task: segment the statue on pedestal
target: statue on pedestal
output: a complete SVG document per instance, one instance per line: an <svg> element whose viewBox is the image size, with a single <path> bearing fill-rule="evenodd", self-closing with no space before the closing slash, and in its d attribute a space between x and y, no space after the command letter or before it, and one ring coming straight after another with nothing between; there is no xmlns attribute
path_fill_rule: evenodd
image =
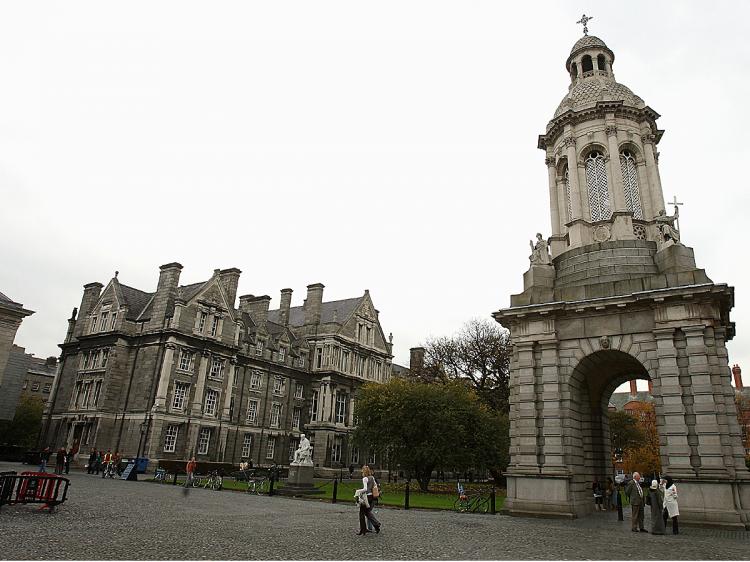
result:
<svg viewBox="0 0 750 562"><path fill-rule="evenodd" d="M537 240L535 245L533 241L530 241L530 245L532 253L530 257L529 257L531 265L551 265L551 257L549 251L547 242L543 237L541 233L536 233Z"/></svg>
<svg viewBox="0 0 750 562"><path fill-rule="evenodd" d="M300 439L299 447L295 450L294 457L291 465L306 465L313 466L312 457L312 448L309 441L303 433Z"/></svg>
<svg viewBox="0 0 750 562"><path fill-rule="evenodd" d="M674 225L679 216L679 212L677 207L675 207L675 215L671 216L666 215L665 210L660 210L658 214L654 219L660 234L659 238L660 246L663 246L669 242L676 244L680 243L679 231Z"/></svg>

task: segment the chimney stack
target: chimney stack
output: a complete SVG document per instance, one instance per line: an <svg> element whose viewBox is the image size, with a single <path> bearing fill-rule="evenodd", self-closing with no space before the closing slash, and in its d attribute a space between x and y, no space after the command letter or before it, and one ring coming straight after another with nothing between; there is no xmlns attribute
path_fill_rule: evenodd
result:
<svg viewBox="0 0 750 562"><path fill-rule="evenodd" d="M98 282L94 282L85 285L82 300L79 309L78 321L75 323L74 338L84 334L88 327L88 317L94 305L100 296L103 285Z"/></svg>
<svg viewBox="0 0 750 562"><path fill-rule="evenodd" d="M159 328L163 326L166 314L170 301L174 301L177 293L181 271L183 266L176 261L160 266L160 273L156 293L154 294L149 327L155 327Z"/></svg>
<svg viewBox="0 0 750 562"><path fill-rule="evenodd" d="M257 326L266 326L268 319L268 313L271 296L265 295L256 297L252 295L244 295L240 297L240 309L245 312L250 316Z"/></svg>
<svg viewBox="0 0 750 562"><path fill-rule="evenodd" d="M234 309L237 292L238 284L241 272L238 268L232 268L219 271L220 282L227 295L229 307Z"/></svg>
<svg viewBox="0 0 750 562"><path fill-rule="evenodd" d="M734 377L735 384L736 390L742 390L743 386L741 374L741 369L739 365L735 364L732 368L732 373Z"/></svg>
<svg viewBox="0 0 750 562"><path fill-rule="evenodd" d="M303 308L304 308L305 325L315 325L320 323L324 285L320 283L307 285L307 297L305 300Z"/></svg>
<svg viewBox="0 0 750 562"><path fill-rule="evenodd" d="M423 369L424 365L425 347L415 347L410 349L410 370L414 371L418 371Z"/></svg>
<svg viewBox="0 0 750 562"><path fill-rule="evenodd" d="M630 394L634 396L637 394L637 381L635 380L631 380L630 383Z"/></svg>
<svg viewBox="0 0 750 562"><path fill-rule="evenodd" d="M280 316L282 325L288 326L289 322L289 315L291 306L291 302L293 290L290 288L286 288L281 290L280 307Z"/></svg>

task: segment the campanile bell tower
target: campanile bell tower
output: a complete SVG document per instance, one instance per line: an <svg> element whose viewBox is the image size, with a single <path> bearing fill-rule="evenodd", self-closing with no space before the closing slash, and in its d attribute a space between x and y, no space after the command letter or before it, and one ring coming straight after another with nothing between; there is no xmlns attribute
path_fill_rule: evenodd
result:
<svg viewBox="0 0 750 562"><path fill-rule="evenodd" d="M661 473L670 475L680 486L680 521L750 529L750 474L745 465L725 345L734 335L734 323L728 318L735 299L733 287L713 282L696 264L692 248L683 244L676 201L672 215L666 213L656 148L663 134L656 124L659 115L614 76L615 53L603 40L588 34L585 26L584 35L573 46L565 63L571 84L538 142L548 168L551 236L532 241L529 269L524 275L524 292L511 296L511 306L493 313L494 318L511 332L512 345L510 411L511 442L506 509L509 513L576 517L592 511L591 483L614 475L608 416L609 397L620 384L637 379L647 380L653 387L655 420L659 436Z"/></svg>

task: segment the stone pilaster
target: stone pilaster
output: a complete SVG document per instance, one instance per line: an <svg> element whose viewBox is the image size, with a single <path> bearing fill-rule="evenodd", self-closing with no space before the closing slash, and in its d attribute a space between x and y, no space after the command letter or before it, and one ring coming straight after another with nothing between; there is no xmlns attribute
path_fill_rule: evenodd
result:
<svg viewBox="0 0 750 562"><path fill-rule="evenodd" d="M165 346L164 357L162 363L154 406L159 411L165 411L166 407L166 399L169 387L170 377L174 360L174 356L175 346L171 339Z"/></svg>
<svg viewBox="0 0 750 562"><path fill-rule="evenodd" d="M534 342L520 342L515 344L516 357L516 365L514 385L517 390L515 419L512 421L511 434L516 437L513 473L526 474L538 474L540 469L537 456L539 452L537 432L537 419L534 364Z"/></svg>
<svg viewBox="0 0 750 562"><path fill-rule="evenodd" d="M642 137L644 154L646 162L646 166L648 173L648 182L651 189L651 199L654 215L657 215L661 210L665 210L664 199L662 188L658 172L655 154L656 147L654 143L654 136L651 134L644 134Z"/></svg>
<svg viewBox="0 0 750 562"><path fill-rule="evenodd" d="M551 223L551 231L553 236L559 235L561 231L561 216L558 204L558 200L556 174L555 158L550 155L545 159L548 169L549 191Z"/></svg>
<svg viewBox="0 0 750 562"><path fill-rule="evenodd" d="M208 352L203 352L201 356L200 363L197 372L198 373L197 377L191 411L193 416L198 416L202 415L203 398L210 360L210 356Z"/></svg>
<svg viewBox="0 0 750 562"><path fill-rule="evenodd" d="M558 364L559 364L556 339L550 341L540 342L541 354L541 363L537 369L541 372L542 396L542 433L543 437L542 452L544 463L542 467L542 473L559 475L566 474L564 454L564 443L562 421L563 416L560 405L561 388Z"/></svg>

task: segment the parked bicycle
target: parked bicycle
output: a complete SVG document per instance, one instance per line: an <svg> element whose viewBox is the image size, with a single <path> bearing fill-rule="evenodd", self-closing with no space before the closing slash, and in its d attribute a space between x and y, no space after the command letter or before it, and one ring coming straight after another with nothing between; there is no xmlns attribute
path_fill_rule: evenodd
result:
<svg viewBox="0 0 750 562"><path fill-rule="evenodd" d="M206 476L202 478L194 477L192 483L192 487L197 488L202 487L206 489L211 489L215 491L221 490L223 486L223 480L217 471L213 471Z"/></svg>
<svg viewBox="0 0 750 562"><path fill-rule="evenodd" d="M270 481L268 477L259 475L249 477L248 481L247 492L250 493L254 493L258 495L263 494L267 494L269 490L270 485Z"/></svg>
<svg viewBox="0 0 750 562"><path fill-rule="evenodd" d="M457 484L458 493L458 497L454 503L454 510L463 513L488 513L490 510L491 497L489 492L481 491L469 492L464 489L459 481Z"/></svg>

